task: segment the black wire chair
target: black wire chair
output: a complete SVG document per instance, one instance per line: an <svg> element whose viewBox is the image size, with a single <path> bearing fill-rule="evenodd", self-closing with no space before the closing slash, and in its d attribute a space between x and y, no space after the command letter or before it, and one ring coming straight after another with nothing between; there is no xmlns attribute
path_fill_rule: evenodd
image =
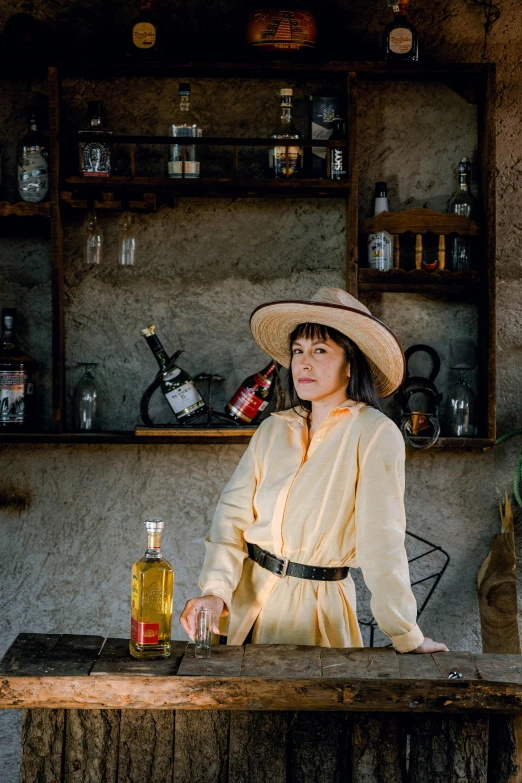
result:
<svg viewBox="0 0 522 783"><path fill-rule="evenodd" d="M450 557L448 553L440 547L413 533L406 531L406 535L411 537L431 548L427 551L408 559L408 563L413 563L431 555L434 551L440 553L444 556L445 561L442 567L439 571L417 580L411 582L412 589L419 584L424 583L432 579L434 580L432 586L417 612L417 621L422 614L440 581L450 561ZM372 619L365 621L359 620L359 625L365 626L370 628L370 641L368 646L373 647L375 632L377 624L372 615ZM392 644L382 645L391 648Z"/></svg>

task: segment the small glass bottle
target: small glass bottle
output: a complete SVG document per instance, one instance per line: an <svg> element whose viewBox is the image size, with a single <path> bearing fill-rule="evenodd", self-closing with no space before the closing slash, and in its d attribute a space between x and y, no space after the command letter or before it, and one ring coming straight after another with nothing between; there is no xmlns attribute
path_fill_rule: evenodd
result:
<svg viewBox="0 0 522 783"><path fill-rule="evenodd" d="M170 148L168 166L168 177L173 178L198 178L200 174L200 164L198 158L197 148L195 145L173 144ZM174 115L174 122L171 127L171 135L177 137L199 137L200 135L197 121L191 109L190 100L191 91L189 83L181 83L179 87L180 104ZM183 149L185 151L183 161Z"/></svg>
<svg viewBox="0 0 522 783"><path fill-rule="evenodd" d="M80 154L80 173L86 177L109 177L111 172L111 143L105 139L85 139L85 134L106 135L112 135L114 131L102 128L103 105L101 101L89 101L88 105L89 127L78 131Z"/></svg>
<svg viewBox="0 0 522 783"><path fill-rule="evenodd" d="M471 162L468 157L463 157L459 163L458 170L458 188L451 201L449 212L458 214L471 219L477 218L477 202L470 189L471 181ZM470 254L471 244L469 236L457 236L452 239L451 250L452 271L467 271L470 267Z"/></svg>
<svg viewBox="0 0 522 783"><path fill-rule="evenodd" d="M251 424L268 405L274 393L277 364L273 361L260 372L246 378L225 407L226 413L237 422Z"/></svg>
<svg viewBox="0 0 522 783"><path fill-rule="evenodd" d="M178 420L183 423L187 423L194 418L208 411L208 406L202 398L196 385L189 374L177 365L172 365L161 342L155 333L156 329L154 324L140 331L155 357L162 372L161 390Z"/></svg>
<svg viewBox="0 0 522 783"><path fill-rule="evenodd" d="M269 167L273 172L274 178L295 178L300 176L303 168L303 151L301 146L276 146L269 150ZM292 102L293 88L282 88L280 92L281 102L279 123L271 137L275 139L288 140L294 139L299 140L301 136L294 123Z"/></svg>
<svg viewBox="0 0 522 783"><path fill-rule="evenodd" d="M84 366L84 373L76 385L73 396L73 429L78 432L87 431L94 432L99 430L99 396L95 380L92 374L92 370L98 365L94 363L82 363L77 366Z"/></svg>
<svg viewBox="0 0 522 783"><path fill-rule="evenodd" d="M131 60L138 61L159 60L159 43L158 28L153 8L153 4L152 0L140 0L140 11L138 17L131 23L127 43L127 54Z"/></svg>
<svg viewBox="0 0 522 783"><path fill-rule="evenodd" d="M167 659L171 653L171 632L174 578L174 568L161 554L161 537L164 524L161 519L152 519L145 522L147 533L147 548L144 556L132 566L131 607L131 637L129 645L130 654L136 659Z"/></svg>
<svg viewBox="0 0 522 783"><path fill-rule="evenodd" d="M133 228L131 215L127 213L124 218L123 227L120 233L118 243L118 252L119 264L123 266L132 266L135 264L136 250L136 237Z"/></svg>
<svg viewBox="0 0 522 783"><path fill-rule="evenodd" d="M388 61L402 62L404 61L417 62L419 58L418 51L418 34L416 29L407 19L407 11L409 0L401 0L393 6L395 14L394 20L386 26L383 32L383 39L382 46L384 59Z"/></svg>
<svg viewBox="0 0 522 783"><path fill-rule="evenodd" d="M98 224L96 214L93 212L88 215L84 244L84 259L86 264L93 265L98 265L101 263L103 250L103 234L101 229Z"/></svg>
<svg viewBox="0 0 522 783"><path fill-rule="evenodd" d="M379 271L387 271L392 268L393 262L393 237L386 231L382 231L368 235L368 266ZM374 217L388 210L387 182L377 182L375 188L375 196Z"/></svg>
<svg viewBox="0 0 522 783"><path fill-rule="evenodd" d="M347 147L340 146L330 148L330 178L336 180L345 179L348 175L348 165L347 167L348 152ZM333 127L330 140L346 140L346 135L344 131L344 122L341 116L335 116L333 120Z"/></svg>
<svg viewBox="0 0 522 783"><path fill-rule="evenodd" d="M39 131L35 113L31 113L28 132L19 142L17 151L18 189L19 197L24 201L34 203L42 202L47 195L49 187L47 146L44 138Z"/></svg>

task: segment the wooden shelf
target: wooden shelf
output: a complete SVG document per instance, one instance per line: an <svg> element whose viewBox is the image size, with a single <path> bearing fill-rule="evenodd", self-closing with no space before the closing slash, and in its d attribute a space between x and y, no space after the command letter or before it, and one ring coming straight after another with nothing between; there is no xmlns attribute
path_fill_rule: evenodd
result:
<svg viewBox="0 0 522 783"><path fill-rule="evenodd" d="M461 295L475 296L480 291L480 280L478 271L474 270L459 272L454 272L447 270L437 270L431 271L412 269L413 270L393 269L383 272L375 269L359 268L358 273L358 287L360 291L375 292L401 292L435 294L454 293Z"/></svg>
<svg viewBox="0 0 522 783"><path fill-rule="evenodd" d="M409 232L417 234L433 233L437 235L457 234L462 235L477 236L480 232L480 225L475 221L454 213L444 213L422 208L416 208L393 213L385 211L376 216L371 217L362 221L361 230L363 234L368 234L386 231L391 234L400 234Z"/></svg>
<svg viewBox="0 0 522 783"><path fill-rule="evenodd" d="M16 216L17 217L50 217L50 202L28 203L30 202L19 202L13 203L5 201L0 201L0 217Z"/></svg>
<svg viewBox="0 0 522 783"><path fill-rule="evenodd" d="M303 179L291 180L219 178L177 179L165 177L116 177L93 179L78 177L68 177L62 184L80 198L88 198L99 191L122 192L145 192L169 194L175 197L261 197L292 198L299 197L322 198L346 198L351 189L348 181L338 181L326 179ZM62 202L70 201L70 194L63 189L60 195Z"/></svg>
<svg viewBox="0 0 522 783"><path fill-rule="evenodd" d="M217 428L181 428L158 429L140 428L140 434L130 431L125 431L81 433L68 432L64 433L32 433L24 432L0 433L0 444L28 443L35 444L39 443L46 444L52 443L61 444L94 444L134 445L149 444L204 443L211 444L236 443L241 444L249 442L257 427Z"/></svg>
<svg viewBox="0 0 522 783"><path fill-rule="evenodd" d="M446 449L462 451L465 450L489 450L495 446L495 439L485 438L467 438L445 437L440 437L432 448L437 450ZM411 440L415 443L421 443L426 439L422 438L412 437Z"/></svg>

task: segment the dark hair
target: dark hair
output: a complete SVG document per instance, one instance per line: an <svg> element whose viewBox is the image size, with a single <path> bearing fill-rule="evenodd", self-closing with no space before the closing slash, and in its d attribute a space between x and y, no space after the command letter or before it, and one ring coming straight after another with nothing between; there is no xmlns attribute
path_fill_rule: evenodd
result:
<svg viewBox="0 0 522 783"><path fill-rule="evenodd" d="M293 342L300 338L325 341L329 339L344 349L345 356L350 365L350 375L346 392L348 398L358 402L363 402L370 406L381 410L379 398L368 360L365 355L355 342L334 328L315 323L301 323L291 332L289 340L291 357L293 357L292 348ZM292 408L295 408L296 402L309 412L313 406L309 400L301 400L298 396L294 386L290 364L288 375L288 389L290 396Z"/></svg>

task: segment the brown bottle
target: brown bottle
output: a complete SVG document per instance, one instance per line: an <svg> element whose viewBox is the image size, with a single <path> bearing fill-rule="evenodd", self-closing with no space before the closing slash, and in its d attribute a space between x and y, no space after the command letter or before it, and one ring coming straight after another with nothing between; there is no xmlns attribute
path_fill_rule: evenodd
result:
<svg viewBox="0 0 522 783"><path fill-rule="evenodd" d="M2 333L0 339L0 431L22 431L29 428L33 423L33 395L36 364L34 360L23 352L18 343L15 336L16 320L16 309L4 308L2 312Z"/></svg>
<svg viewBox="0 0 522 783"><path fill-rule="evenodd" d="M276 364L273 360L264 370L246 378L225 407L226 413L235 420L242 423L252 424L256 418L268 405L273 396L276 376Z"/></svg>

